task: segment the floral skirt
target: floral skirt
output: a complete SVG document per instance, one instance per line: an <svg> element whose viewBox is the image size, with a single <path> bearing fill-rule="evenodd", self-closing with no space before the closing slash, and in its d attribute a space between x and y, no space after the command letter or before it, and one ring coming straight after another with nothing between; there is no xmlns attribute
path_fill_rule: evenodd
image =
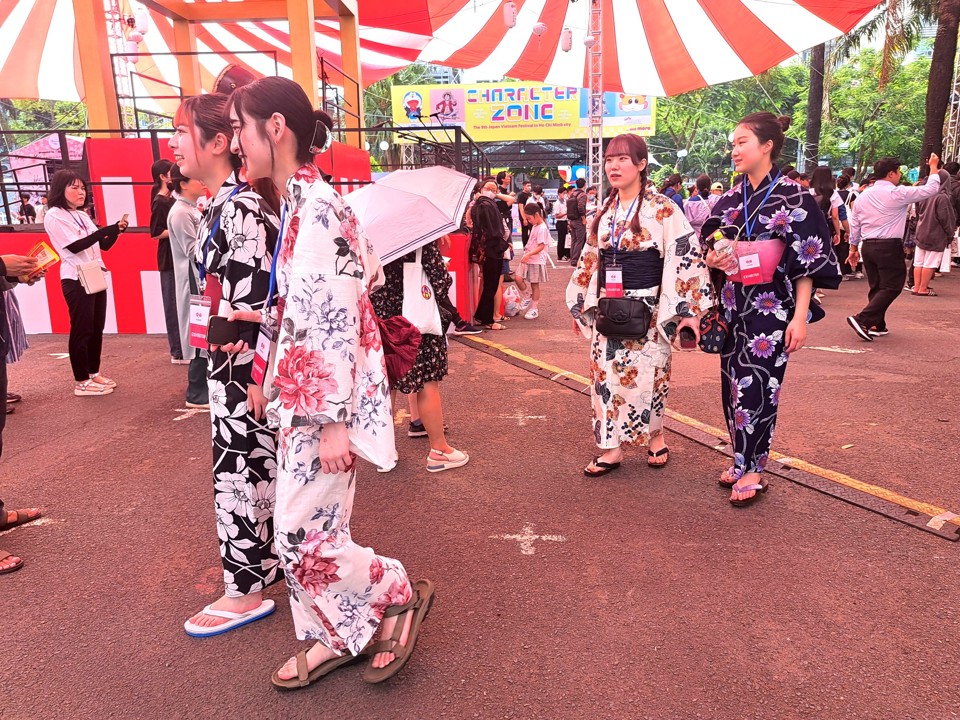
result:
<svg viewBox="0 0 960 720"><path fill-rule="evenodd" d="M405 394L420 392L426 382L440 381L448 374L448 352L446 336L423 334L421 342L413 368L403 377L395 383L395 389Z"/></svg>
<svg viewBox="0 0 960 720"><path fill-rule="evenodd" d="M279 459L275 517L277 548L285 575L297 639L319 641L336 652L358 654L373 636L387 608L407 602L411 595L411 586L403 565L397 560L377 555L372 549L353 542L349 526L356 487L356 462L347 472L327 474L320 469L319 450L321 427L281 428L279 442Z"/></svg>

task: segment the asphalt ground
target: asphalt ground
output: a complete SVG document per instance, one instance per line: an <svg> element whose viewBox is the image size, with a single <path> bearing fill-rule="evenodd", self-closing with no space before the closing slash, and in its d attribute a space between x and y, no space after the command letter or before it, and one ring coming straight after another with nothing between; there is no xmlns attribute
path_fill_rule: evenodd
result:
<svg viewBox="0 0 960 720"><path fill-rule="evenodd" d="M641 452L633 452L619 472L598 480L581 475L593 451L586 397L459 342L450 344L451 374L442 386L451 443L472 455L469 466L437 475L424 471L427 441L408 439L398 416L399 467L387 475L362 467L352 528L355 539L404 562L412 576L434 579L439 595L410 664L384 686L367 686L350 667L303 691L280 693L268 681L271 672L298 648L282 586L267 591L279 606L273 616L224 636L201 640L185 636L182 621L222 592L212 502L208 417L182 411L186 368L170 365L158 336L113 336L105 341L104 371L121 385L109 398L73 398L64 336L35 336L24 360L10 368L11 388L25 396L5 431L0 490L9 507L41 506L45 519L0 535L0 546L27 559L24 570L0 577L1 718L656 718L956 718L957 544L779 479L756 506L734 510L714 480L728 463L720 454L670 432L670 466L648 470ZM842 319L861 304L867 283L853 281L826 296L827 319L811 328L809 344L864 352L803 351L790 361L775 450L960 512L956 473L957 328L960 276L938 279L939 298L900 297L890 316L891 335L870 344L857 340ZM482 336L573 372L586 370L586 342L573 337L561 299L569 271L559 267L546 285L539 320L510 319L508 330ZM669 408L722 428L716 358L687 352L676 356Z"/></svg>

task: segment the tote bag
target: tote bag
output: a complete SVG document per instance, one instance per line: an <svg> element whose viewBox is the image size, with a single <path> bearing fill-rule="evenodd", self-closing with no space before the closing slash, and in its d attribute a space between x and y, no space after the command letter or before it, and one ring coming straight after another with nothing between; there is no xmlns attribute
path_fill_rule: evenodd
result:
<svg viewBox="0 0 960 720"><path fill-rule="evenodd" d="M423 334L442 335L442 329L439 311L434 292L422 264L422 249L417 249L414 263L403 263L403 302L401 314Z"/></svg>

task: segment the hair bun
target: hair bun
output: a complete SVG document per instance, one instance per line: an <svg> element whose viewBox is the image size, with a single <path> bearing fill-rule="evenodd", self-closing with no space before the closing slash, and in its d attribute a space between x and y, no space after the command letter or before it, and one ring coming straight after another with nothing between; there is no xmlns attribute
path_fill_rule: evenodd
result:
<svg viewBox="0 0 960 720"><path fill-rule="evenodd" d="M322 123L328 130L332 130L333 126L333 121L330 115L326 112L322 110L314 110L314 119Z"/></svg>
<svg viewBox="0 0 960 720"><path fill-rule="evenodd" d="M782 115L777 118L777 120L781 127L784 132L788 130L792 122L792 118L789 116Z"/></svg>

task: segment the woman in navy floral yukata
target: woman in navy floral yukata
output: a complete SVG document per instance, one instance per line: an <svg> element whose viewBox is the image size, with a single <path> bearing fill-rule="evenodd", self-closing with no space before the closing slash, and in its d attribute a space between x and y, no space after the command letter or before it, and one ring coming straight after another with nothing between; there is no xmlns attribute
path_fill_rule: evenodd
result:
<svg viewBox="0 0 960 720"><path fill-rule="evenodd" d="M781 175L775 165L791 119L764 112L746 116L734 132L732 157L741 180L720 198L702 229L702 237L708 247L706 263L720 272L714 274L716 286L720 288L720 311L730 326L721 353L721 374L724 412L734 447L734 465L721 476L719 484L732 488L731 503L736 506L750 505L768 486L762 475L767 463L779 406L782 385L789 355L804 346L808 324L824 318L822 307L811 301L814 288L838 288L840 273L826 221L813 196L799 184ZM734 253L716 252L714 235L718 230L725 239L738 241Z"/></svg>

